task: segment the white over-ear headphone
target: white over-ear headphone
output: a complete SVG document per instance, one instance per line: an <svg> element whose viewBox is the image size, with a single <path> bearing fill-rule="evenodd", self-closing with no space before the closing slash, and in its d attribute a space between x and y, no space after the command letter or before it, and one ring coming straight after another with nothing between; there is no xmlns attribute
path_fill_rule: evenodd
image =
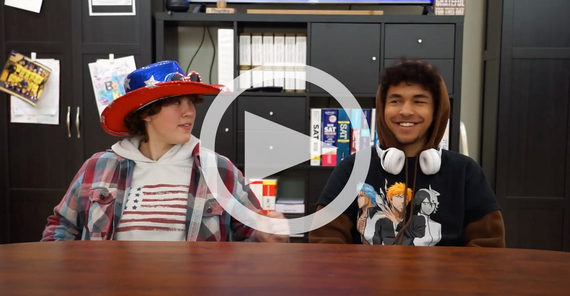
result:
<svg viewBox="0 0 570 296"><path fill-rule="evenodd" d="M398 175L402 170L405 163L406 157L404 152L396 148L389 148L384 150L380 147L379 140L376 144L376 149L382 167L385 171L394 175ZM421 152L419 158L419 164L422 171L425 175L431 175L435 174L439 171L441 164L441 148L436 149L432 148Z"/></svg>

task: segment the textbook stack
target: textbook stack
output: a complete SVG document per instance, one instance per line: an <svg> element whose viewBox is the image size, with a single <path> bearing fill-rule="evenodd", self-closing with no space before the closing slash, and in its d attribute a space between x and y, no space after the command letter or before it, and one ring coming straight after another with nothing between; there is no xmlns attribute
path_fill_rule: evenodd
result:
<svg viewBox="0 0 570 296"><path fill-rule="evenodd" d="M240 89L247 89L253 87L282 87L285 92L306 92L306 66L307 38L306 34L301 34L245 33L239 35L239 76L240 74L239 85Z"/></svg>

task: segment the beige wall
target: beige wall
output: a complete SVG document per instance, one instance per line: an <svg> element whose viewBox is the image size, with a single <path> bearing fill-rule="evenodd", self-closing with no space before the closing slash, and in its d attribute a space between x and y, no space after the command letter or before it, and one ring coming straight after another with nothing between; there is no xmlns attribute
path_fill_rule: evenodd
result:
<svg viewBox="0 0 570 296"><path fill-rule="evenodd" d="M468 138L468 149L470 157L479 162L482 102L482 85L485 13L485 0L470 0L465 2L467 3L464 27L462 86L462 104L460 116L466 127ZM202 28L180 27L179 32L179 62L185 70L192 56L196 51L200 43L202 34ZM213 48L206 32L204 42L190 69L201 73L203 80L208 83L209 71L213 53ZM417 6L352 6L364 9L382 9L387 14L421 14L422 8ZM266 8L268 6L240 5L237 12L244 12L248 8ZM294 6L271 6L271 8L306 9L311 7L304 5ZM214 60L212 77L213 83L217 83L217 61ZM349 6L338 6L332 7L316 6L320 9L349 9ZM213 41L217 42L217 28L210 28Z"/></svg>
<svg viewBox="0 0 570 296"><path fill-rule="evenodd" d="M466 2L466 13L464 23L463 62L462 69L462 93L461 120L465 125L468 138L468 148L469 156L479 163L479 158L481 137L481 129L483 85L483 59L484 45L485 23L485 0L470 0Z"/></svg>

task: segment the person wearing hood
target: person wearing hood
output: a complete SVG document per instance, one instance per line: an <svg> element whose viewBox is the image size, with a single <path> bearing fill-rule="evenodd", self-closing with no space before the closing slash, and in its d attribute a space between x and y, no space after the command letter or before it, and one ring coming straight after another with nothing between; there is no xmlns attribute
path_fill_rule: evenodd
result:
<svg viewBox="0 0 570 296"><path fill-rule="evenodd" d="M104 130L113 136L126 137L104 152L97 153L87 160L76 175L63 199L55 208L43 232L42 241L87 240L176 241L245 241L288 242L288 224L282 213L271 212L264 216L257 198L245 183L243 175L227 158L200 147L199 140L191 134L196 114L196 105L202 101L201 95L220 93L224 86L201 83L201 76L195 72L187 76L176 61L162 61L136 70L125 77L124 86L126 93L109 104L101 114L101 123ZM233 215L241 210L257 221L265 221L265 227L260 228L258 224L245 223ZM214 173L219 175L221 182L210 181ZM255 225L264 232L255 230L247 225ZM213 171L206 176L205 171L213 167Z"/></svg>
<svg viewBox="0 0 570 296"><path fill-rule="evenodd" d="M360 182L354 192L355 200L344 212L327 224L309 232L309 243L343 243L389 245L452 246L505 247L504 223L500 207L481 167L470 158L453 151L440 149L439 144L444 134L450 114L450 100L443 80L435 67L421 61L404 59L398 64L384 69L376 97L376 116L378 140L374 147L356 153L371 153L371 160L366 179ZM355 163L355 153L342 161L333 171L317 203L317 214L335 199L347 184ZM374 189L372 203L358 203L356 199L363 187ZM365 222L360 216L366 213Z"/></svg>

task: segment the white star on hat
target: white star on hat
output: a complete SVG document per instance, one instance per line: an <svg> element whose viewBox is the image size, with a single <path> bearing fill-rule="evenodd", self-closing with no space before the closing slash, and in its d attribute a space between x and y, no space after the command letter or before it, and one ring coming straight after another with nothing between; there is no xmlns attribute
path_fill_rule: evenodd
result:
<svg viewBox="0 0 570 296"><path fill-rule="evenodd" d="M125 89L128 90L130 90L130 79L126 78L125 81L124 86L125 84Z"/></svg>
<svg viewBox="0 0 570 296"><path fill-rule="evenodd" d="M152 88L157 86L155 85L159 82L155 80L153 74L150 79L145 81L146 82L144 82L147 88Z"/></svg>

